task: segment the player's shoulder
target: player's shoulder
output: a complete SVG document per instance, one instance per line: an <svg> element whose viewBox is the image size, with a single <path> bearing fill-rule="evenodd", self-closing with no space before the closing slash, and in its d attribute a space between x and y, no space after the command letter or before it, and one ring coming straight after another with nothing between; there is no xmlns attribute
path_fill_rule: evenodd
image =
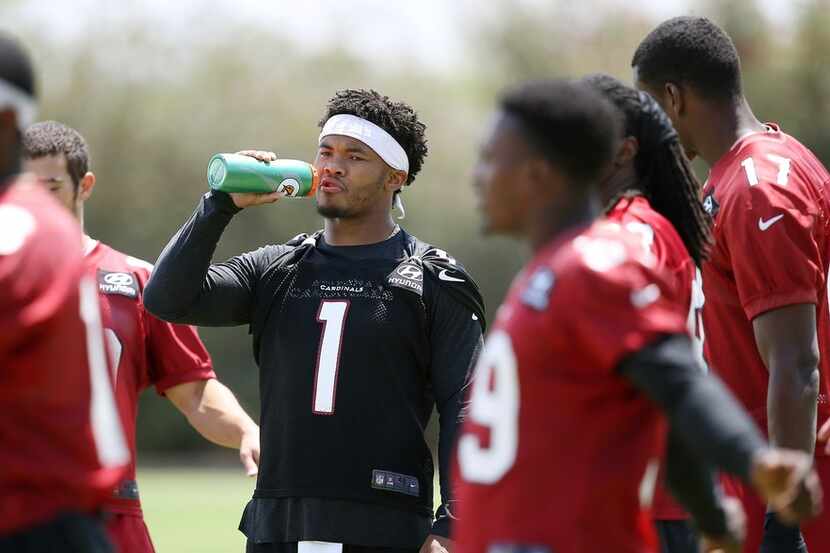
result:
<svg viewBox="0 0 830 553"><path fill-rule="evenodd" d="M451 298L471 311L484 327L485 315L485 304L477 283L465 267L447 250L404 232L404 258L389 277L388 282L394 286L412 290L424 290L423 283L428 282L428 289L441 293L445 293Z"/></svg>
<svg viewBox="0 0 830 553"><path fill-rule="evenodd" d="M154 268L153 264L147 261L116 249L102 242L98 242L95 246L90 255L94 258L96 267L103 270L131 273L138 275L142 281L147 281Z"/></svg>
<svg viewBox="0 0 830 553"><path fill-rule="evenodd" d="M39 248L46 248L55 259L80 259L81 234L79 225L63 206L33 180L23 177L0 188L0 255L8 256Z"/></svg>
<svg viewBox="0 0 830 553"><path fill-rule="evenodd" d="M10 192L0 195L0 256L9 256L21 253L31 242L42 226L36 212L25 202L15 201Z"/></svg>
<svg viewBox="0 0 830 553"><path fill-rule="evenodd" d="M629 232L637 235L645 248L653 253L657 258L658 263L666 266L671 269L687 265L691 259L687 249L675 227L665 216L652 207L648 199L644 195L620 199L604 218L608 221L617 223Z"/></svg>
<svg viewBox="0 0 830 553"><path fill-rule="evenodd" d="M713 180L721 202L741 200L753 195L764 195L778 191L777 187L784 187L795 194L807 187L823 186L830 178L830 174L809 148L776 126L772 126L769 132L754 133L740 140L714 167L710 177Z"/></svg>
<svg viewBox="0 0 830 553"><path fill-rule="evenodd" d="M744 225L748 220L754 225L759 216L765 219L781 212L790 213L797 217L801 214L816 214L826 209L828 189L829 173L812 152L795 139L775 127L775 131L754 134L742 140L714 167L710 176L711 184L704 193L704 206L714 218L716 229Z"/></svg>
<svg viewBox="0 0 830 553"><path fill-rule="evenodd" d="M99 293L106 295L124 296L134 300L140 300L153 269L152 264L141 259L120 251L98 240L87 253L85 259L87 270L93 273L98 285Z"/></svg>
<svg viewBox="0 0 830 553"><path fill-rule="evenodd" d="M443 287L467 284L477 286L472 276L456 257L445 249L422 240L412 235L405 235L405 252L410 260L420 262L426 270L426 274L433 279Z"/></svg>
<svg viewBox="0 0 830 553"><path fill-rule="evenodd" d="M68 298L71 290L77 290L78 280L83 272L80 227L68 211L37 183L14 182L0 187L0 300L5 308L13 310L38 298L45 299L43 306Z"/></svg>
<svg viewBox="0 0 830 553"><path fill-rule="evenodd" d="M635 223L640 223L647 224L651 226L663 226L670 223L663 215L653 208L651 204L647 198L641 195L630 197L622 197L607 214L604 219L622 224Z"/></svg>
<svg viewBox="0 0 830 553"><path fill-rule="evenodd" d="M786 156L792 163L803 164L811 164L817 161L815 154L796 138L780 129L778 125L770 122L768 132L760 132L749 136L739 144L739 157L751 156L768 157L778 155Z"/></svg>
<svg viewBox="0 0 830 553"><path fill-rule="evenodd" d="M661 240L675 242L679 240L676 230L668 219L652 207L648 199L643 196L621 198L608 212L603 219L609 223L616 224L625 229L629 232L639 236L644 245L649 246L659 239Z"/></svg>
<svg viewBox="0 0 830 553"><path fill-rule="evenodd" d="M649 267L647 258L638 237L625 229L618 222L601 219L588 226L556 239L543 249L516 279L510 300L537 312L547 312L558 320L571 319L560 315L595 312L599 309L611 309L610 317L624 315L608 305L630 305L635 307L644 301L655 301L666 286Z"/></svg>
<svg viewBox="0 0 830 553"><path fill-rule="evenodd" d="M656 261L644 242L640 233L629 229L624 225L612 220L600 219L563 243L551 253L546 265L552 269L557 281L561 282L564 288L575 291L583 290L587 295L601 288L617 287L627 288L640 286L644 281L656 279Z"/></svg>

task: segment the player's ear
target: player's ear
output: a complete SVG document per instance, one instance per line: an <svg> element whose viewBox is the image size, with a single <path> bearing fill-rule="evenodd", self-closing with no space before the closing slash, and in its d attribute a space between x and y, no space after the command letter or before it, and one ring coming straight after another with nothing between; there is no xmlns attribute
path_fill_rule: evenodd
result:
<svg viewBox="0 0 830 553"><path fill-rule="evenodd" d="M616 155L612 164L617 168L622 167L633 161L639 150L639 144L637 138L631 136L627 136L621 141Z"/></svg>
<svg viewBox="0 0 830 553"><path fill-rule="evenodd" d="M675 120L678 116L682 115L685 110L685 104L684 91L682 87L672 82L666 82L664 86L665 97L667 101L665 107L671 119Z"/></svg>
<svg viewBox="0 0 830 553"><path fill-rule="evenodd" d="M78 196L81 201L86 201L91 195L96 182L96 176L91 172L87 172L81 179L79 183L78 190Z"/></svg>
<svg viewBox="0 0 830 553"><path fill-rule="evenodd" d="M385 186L386 190L393 192L393 193L400 190L406 182L407 177L407 173L403 171L397 170L393 170L389 172L387 177Z"/></svg>

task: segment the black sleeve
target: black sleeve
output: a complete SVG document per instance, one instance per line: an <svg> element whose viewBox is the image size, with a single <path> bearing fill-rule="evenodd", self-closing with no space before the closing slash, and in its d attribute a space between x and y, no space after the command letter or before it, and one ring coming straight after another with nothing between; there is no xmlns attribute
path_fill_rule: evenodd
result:
<svg viewBox="0 0 830 553"><path fill-rule="evenodd" d="M452 298L439 284L435 282L434 300L431 307L431 327L430 331L431 353L431 379L439 417L439 437L438 452L441 501L431 533L435 535L450 537L450 507L453 497L450 482L451 455L454 447L458 428L465 415L467 390L474 366L482 347L482 327L477 316L465 306Z"/></svg>
<svg viewBox="0 0 830 553"><path fill-rule="evenodd" d="M144 304L149 312L165 321L211 326L228 326L250 323L254 292L259 270L260 260L264 255L264 249L234 257L223 263L211 265L211 260L222 233L234 214L240 211L234 204L230 196L222 192L213 191L204 195L192 216L171 239L161 254L144 291Z"/></svg>
<svg viewBox="0 0 830 553"><path fill-rule="evenodd" d="M697 527L705 534L713 536L725 535L727 528L726 516L721 504L721 495L710 466L700 461L685 445L678 432L673 429L669 432L666 459L666 482L673 495L687 510L692 516Z"/></svg>
<svg viewBox="0 0 830 553"><path fill-rule="evenodd" d="M732 395L715 375L702 372L694 360L689 339L684 335L674 335L662 339L631 356L621 363L618 370L661 407L668 417L671 428L697 457L718 469L749 481L752 455L767 446L754 423Z"/></svg>
<svg viewBox="0 0 830 553"><path fill-rule="evenodd" d="M778 553L782 552L791 553L808 553L808 549L798 525L794 526L787 526L779 520L775 513L771 512L767 512L765 516L763 537L761 546L760 553Z"/></svg>
<svg viewBox="0 0 830 553"><path fill-rule="evenodd" d="M686 506L702 530L714 534L725 529L725 521L711 473L711 466L749 481L752 456L767 446L753 422L717 377L702 372L694 360L688 336L683 335L665 337L623 361L618 370L663 409L669 419L670 429L669 454L667 460L668 482L678 499Z"/></svg>

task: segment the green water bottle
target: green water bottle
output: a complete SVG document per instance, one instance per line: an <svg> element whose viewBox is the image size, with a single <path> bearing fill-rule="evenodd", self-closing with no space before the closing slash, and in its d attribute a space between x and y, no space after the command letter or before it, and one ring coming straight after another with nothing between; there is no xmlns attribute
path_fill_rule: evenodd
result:
<svg viewBox="0 0 830 553"><path fill-rule="evenodd" d="M278 159L271 162L263 162L249 156L225 153L213 155L208 164L207 179L211 189L232 193L261 193L265 194L280 191L288 197L300 198L314 196L320 179L316 170L311 164L303 161L288 159Z"/></svg>

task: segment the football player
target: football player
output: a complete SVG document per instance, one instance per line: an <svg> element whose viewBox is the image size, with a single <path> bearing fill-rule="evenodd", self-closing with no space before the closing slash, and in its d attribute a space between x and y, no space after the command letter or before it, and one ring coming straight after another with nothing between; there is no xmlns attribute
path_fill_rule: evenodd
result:
<svg viewBox="0 0 830 553"><path fill-rule="evenodd" d="M102 312L104 329L114 366L116 398L132 455L128 473L114 489L104 509L108 512L107 531L120 553L152 553L153 545L143 518L136 478L136 423L139 394L150 385L173 403L203 436L217 444L238 449L248 475L256 474L259 448L258 427L243 410L231 392L216 379L209 355L193 327L167 323L152 316L143 307L143 291L152 269L149 263L120 252L86 234L83 239L83 255L88 274L95 279ZM85 139L75 130L53 120L28 126L23 135L24 167L71 212L83 227L85 202L90 198L96 183L95 174L89 170L89 153Z"/></svg>
<svg viewBox="0 0 830 553"><path fill-rule="evenodd" d="M531 551L563 553L613 552L640 553L657 551L648 508L666 438L662 411L670 421L667 469L669 485L696 520L709 548L734 552L740 543L740 510L717 494L709 464L738 476L751 484L790 520L814 513L818 505L817 486L809 456L801 452L772 450L765 444L749 418L716 378L705 375L695 360L686 328L687 311L674 299L670 280L645 246L641 234L627 230L618 221L595 220L600 210L595 182L607 171L622 133L615 108L585 85L562 80L527 83L505 94L482 147L473 177L486 232L516 236L530 244L534 257L518 275L497 315L474 374L468 417L458 444L459 503L456 539L462 553Z"/></svg>
<svg viewBox="0 0 830 553"><path fill-rule="evenodd" d="M97 512L126 470L129 455L113 395L94 281L84 277L80 229L70 215L28 175L21 175L22 130L32 122L36 109L33 71L26 53L16 41L0 33L0 330L0 540L0 553L40 553L51 550L72 553L110 553L112 549Z"/></svg>
<svg viewBox="0 0 830 553"><path fill-rule="evenodd" d="M703 339L700 314L704 299L698 267L707 254L711 238L709 228L710 221L699 199L700 185L683 151L676 132L664 112L650 95L627 86L609 75L597 74L584 78L585 82L617 107L623 117L623 130L610 174L604 175L599 184L606 217L638 235L658 269L668 275L671 291L676 292L675 300L687 314L687 326L694 352L702 369L705 365L702 356ZM665 491L662 481L656 489L652 505L652 512L663 553L699 553L698 539L685 512Z"/></svg>
<svg viewBox="0 0 830 553"><path fill-rule="evenodd" d="M424 126L412 107L371 90L341 90L329 101L322 119L314 165L321 178L316 194L317 210L324 220L323 230L210 264L216 245L232 218L251 206L276 202L280 195L208 193L162 253L147 289L147 308L166 320L204 325L250 325L256 359L260 368L262 455L256 490L240 522L249 553L325 553L374 551L381 549L441 551L452 546L448 541L452 494L448 484L448 463L470 370L480 344L484 321L483 303L475 283L450 254L415 237L395 223L391 213L404 185L411 184L421 168L427 151ZM440 416L439 457L442 503L433 518L433 462L423 433L435 405ZM272 152L244 152L266 163L277 158Z"/></svg>
<svg viewBox="0 0 830 553"><path fill-rule="evenodd" d="M826 493L830 491L830 457L820 448L816 449L816 426L825 423L830 415L827 374L830 369L830 316L827 290L830 259L830 189L830 174L812 152L773 123L760 123L743 95L739 56L729 36L710 20L700 17L678 17L660 24L640 44L631 60L638 86L652 94L669 115L689 157L699 156L711 167L702 200L713 220L714 247L702 267L704 296L703 319L706 358L710 368L719 374L775 445L799 449L815 456L815 464ZM727 491L741 499L748 516L747 552L757 552L764 534L765 547L802 548L800 528L785 526L767 510L764 502L739 482L726 478ZM830 514L826 514L802 528L810 551L830 551Z"/></svg>

